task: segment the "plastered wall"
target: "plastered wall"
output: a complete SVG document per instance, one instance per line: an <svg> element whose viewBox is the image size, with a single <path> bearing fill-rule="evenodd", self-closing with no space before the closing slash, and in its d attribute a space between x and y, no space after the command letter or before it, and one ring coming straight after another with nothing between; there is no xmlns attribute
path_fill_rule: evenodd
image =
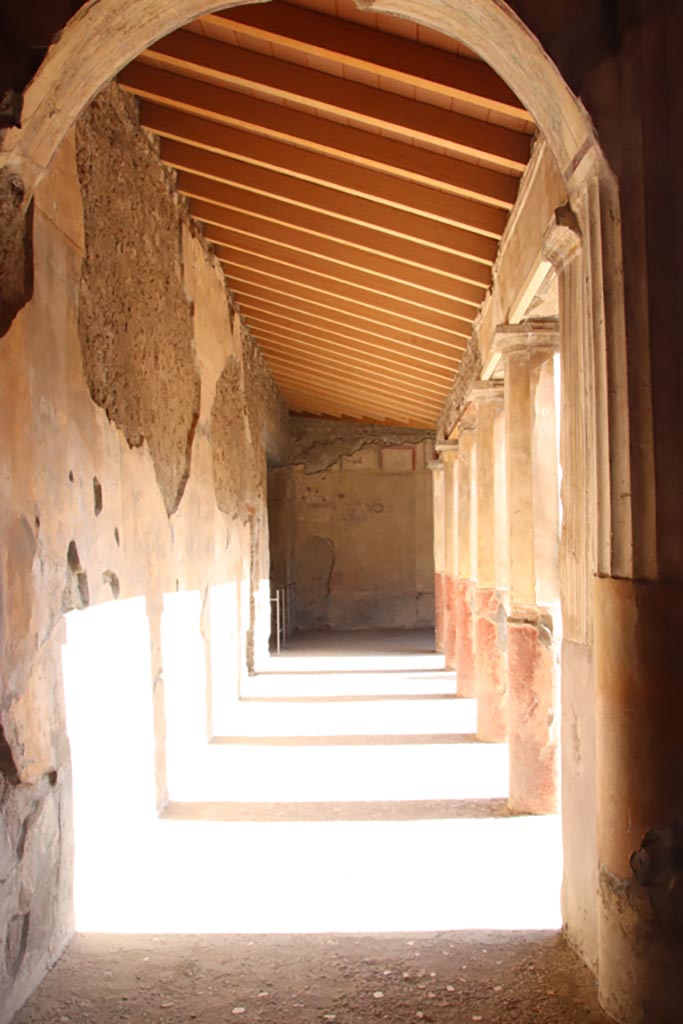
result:
<svg viewBox="0 0 683 1024"><path fill-rule="evenodd" d="M169 796L166 695L168 640L180 632L197 656L196 672L173 682L196 710L200 733L211 734L237 688L255 637L267 635L268 562L265 497L266 449L287 452L287 415L267 370L232 310L220 267L194 232L150 141L136 125L135 108L112 87L100 96L61 147L36 195L34 217L35 291L0 344L0 935L5 953L0 962L0 1021L7 1021L60 952L72 932L72 771L64 692L79 706L90 700L101 709L99 746L114 758L133 762L139 742L150 752L139 787L158 808ZM109 662L125 653L128 677L117 680ZM144 713L150 729L138 740L138 713ZM102 805L117 791L102 778Z"/></svg>
<svg viewBox="0 0 683 1024"><path fill-rule="evenodd" d="M434 625L434 583L432 494L431 473L425 466L433 454L433 436L429 432L356 425L303 417L292 417L297 624L301 629L428 628Z"/></svg>

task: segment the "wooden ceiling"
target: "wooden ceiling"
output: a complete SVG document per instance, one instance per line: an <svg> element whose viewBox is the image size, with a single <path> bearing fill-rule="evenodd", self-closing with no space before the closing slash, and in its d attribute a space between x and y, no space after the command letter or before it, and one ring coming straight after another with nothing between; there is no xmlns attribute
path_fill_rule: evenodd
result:
<svg viewBox="0 0 683 1024"><path fill-rule="evenodd" d="M156 43L118 76L121 85L141 99L141 124L161 138L161 158L177 171L178 187L217 252L244 317L292 411L417 426L434 426L471 332L472 323L491 281L491 267L529 155L534 123L514 95L492 70L456 41L399 18L358 10L352 0L274 0L205 16Z"/></svg>

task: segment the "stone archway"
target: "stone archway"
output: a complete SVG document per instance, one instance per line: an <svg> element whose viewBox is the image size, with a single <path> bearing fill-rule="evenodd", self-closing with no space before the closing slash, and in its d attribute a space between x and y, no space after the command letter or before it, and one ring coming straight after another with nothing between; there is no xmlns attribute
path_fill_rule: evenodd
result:
<svg viewBox="0 0 683 1024"><path fill-rule="evenodd" d="M13 168L30 188L44 170L68 128L101 87L154 41L203 14L237 5L236 0L178 0L170 6L159 0L90 0L66 26L25 92L23 127L7 131L0 156L0 165ZM359 5L374 11L401 16L459 39L483 58L503 78L534 117L566 179L573 177L577 166L596 141L590 119L535 36L509 6L492 0L443 0L428 4L420 0L365 0Z"/></svg>
<svg viewBox="0 0 683 1024"><path fill-rule="evenodd" d="M629 349L625 333L618 185L600 150L591 120L536 37L507 4L493 0L365 0L365 8L405 17L458 38L482 56L519 96L543 133L565 180L570 202L548 229L546 257L557 266L560 279L565 333L576 356L571 375L565 375L563 416L582 440L571 473L566 472L565 518L579 524L575 539L580 553L566 595L568 617L576 627L565 668L592 695L592 647L592 576L617 577L623 588L633 578L656 579L658 570L651 553L658 538L653 509L654 440L649 434L653 411L645 407L648 384L649 336L638 334L635 312L631 314ZM228 0L177 0L171 5L158 0L92 0L67 25L26 92L23 129L10 129L3 138L0 169L17 181L15 225L22 222L32 192L69 128L101 87L150 43L200 15L234 5ZM623 983L609 941L621 914L616 902L633 836L654 823L651 799L632 828L626 825L631 778L620 758L619 737L606 730L600 772L624 772L616 793L605 789L600 857L604 869L602 938L600 953L603 999L616 1014L636 996L629 992L615 1003L614 994ZM604 639L612 636L610 615L621 599L610 579L603 581L595 633L602 631L597 672L608 675L616 656ZM635 370L644 383L637 395L628 382ZM629 954L630 935L615 948ZM15 230L15 245L23 244L24 232Z"/></svg>

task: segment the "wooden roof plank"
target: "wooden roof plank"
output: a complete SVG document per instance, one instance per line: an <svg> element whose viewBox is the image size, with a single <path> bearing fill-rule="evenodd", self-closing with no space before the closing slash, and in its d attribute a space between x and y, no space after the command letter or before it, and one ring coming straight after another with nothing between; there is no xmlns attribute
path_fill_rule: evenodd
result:
<svg viewBox="0 0 683 1024"><path fill-rule="evenodd" d="M362 343L355 345L351 342L322 340L318 337L314 338L304 332L300 334L292 331L289 337L284 333L254 325L251 329L255 338L268 340L285 348L309 350L313 353L330 354L336 355L357 365L364 366L370 362L374 365L399 372L404 376L412 379L416 376L437 386L450 385L457 367L450 369L433 367L413 361L402 355L386 351L380 353Z"/></svg>
<svg viewBox="0 0 683 1024"><path fill-rule="evenodd" d="M265 309L257 310L250 305L252 323L259 321L284 329L297 330L301 333L302 328L315 331L317 337L331 341L356 341L357 333L351 328L329 324L325 326L307 321L302 314L293 313L286 309L275 311ZM465 344L460 347L453 345L446 348L440 345L406 342L396 338L384 338L380 335L373 335L365 339L370 344L376 345L385 344L388 351L395 350L399 354L404 353L426 362L431 366L442 367L449 369L453 366L453 360L459 358L465 349Z"/></svg>
<svg viewBox="0 0 683 1024"><path fill-rule="evenodd" d="M259 337L267 336L271 341L289 343L311 345L315 338L315 344L335 345L354 344L349 338L330 332L317 331L313 334L300 324L283 322L278 322L264 314L250 325L250 330L258 331ZM428 356L423 360L423 364L427 369L448 370L453 378L458 370L458 361L454 367L435 361L430 362ZM404 353L393 351L393 361L402 364ZM392 352L388 347L385 351L388 356ZM458 358L462 358L462 353L458 352ZM420 368L414 368L419 374ZM417 362L418 357L414 356Z"/></svg>
<svg viewBox="0 0 683 1024"><path fill-rule="evenodd" d="M265 8L258 5L238 8L203 17L203 22L229 26L249 37L278 43L302 52L334 60L346 67L360 68L406 84L429 89L440 94L532 121L531 117L512 91L488 65L429 46L314 11L301 9L277 0L272 0Z"/></svg>
<svg viewBox="0 0 683 1024"><path fill-rule="evenodd" d="M307 365L322 372L329 372L334 376L341 373L346 380L363 380L370 386L389 386L396 395L402 394L417 401L443 400L448 391L449 385L447 381L437 384L430 382L420 383L419 378L414 374L404 377L388 367L378 366L371 362L359 365L343 357L322 353L310 348L293 349L284 347L261 336L260 344L264 353L272 353L294 366Z"/></svg>
<svg viewBox="0 0 683 1024"><path fill-rule="evenodd" d="M332 351L329 346L321 347L312 341L307 344L300 342L282 342L261 332L253 332L263 352L272 351L290 357L295 365L299 356L309 357L316 360L316 365L343 373L348 369L368 374L368 381L377 378L386 379L387 374L400 385L407 385L410 390L414 387L416 381L421 382L423 386L416 390L415 394L434 395L443 397L447 394L450 384L449 380L426 381L414 372L405 371L397 364L393 366L374 359L369 360L360 356L351 356L345 353Z"/></svg>
<svg viewBox="0 0 683 1024"><path fill-rule="evenodd" d="M518 189L518 179L507 174L345 125L259 100L136 62L119 73L119 84L150 103L151 110L142 109L143 123L162 134L176 132L199 145L325 183L409 209L421 209L428 215L500 238L505 222L505 210L512 208ZM416 194L407 198L401 185L406 179L419 188ZM349 162L353 162L356 182L350 183ZM170 117L171 112L183 115L184 121ZM378 173L391 176L385 183Z"/></svg>
<svg viewBox="0 0 683 1024"><path fill-rule="evenodd" d="M239 223L258 222L255 233L266 237L280 229L290 229L323 243L329 242L349 250L359 251L353 258L354 262L362 262L367 255L391 260L409 267L437 273L469 285L481 286L485 290L491 283L491 264L485 264L415 242L409 243L369 227L363 227L322 214L309 212L303 217L297 216L296 208L286 203L259 196L253 197L256 201L249 201L250 193L226 186L226 192L231 189L231 197L224 193L222 205L200 199L191 199L190 212L199 221L230 228ZM240 203L240 194L246 199Z"/></svg>
<svg viewBox="0 0 683 1024"><path fill-rule="evenodd" d="M426 291L409 281L396 282L389 278L380 278L376 274L367 272L364 267L351 267L340 263L324 262L312 254L295 249L289 249L267 239L250 238L242 234L236 234L235 239L214 240L218 258L229 267L230 258L235 252L259 256L269 260L274 264L281 264L319 274L325 279L364 288L371 294L377 294L390 299L396 298L411 301L421 308L447 313L457 310L468 310L473 320L477 309L458 300L451 295L447 296ZM467 332L468 339L472 332Z"/></svg>
<svg viewBox="0 0 683 1024"><path fill-rule="evenodd" d="M203 209L198 218L205 223L205 234L208 240L220 244L234 245L239 243L239 237L255 238L275 242L287 249L310 254L334 264L353 268L361 264L364 272L373 274L382 279L390 279L402 284L412 285L445 297L453 297L471 304L473 318L485 295L486 288L433 269L429 270L385 256L364 251L362 261L355 256L356 250L335 241L308 234L299 229L266 222L248 215L232 213L230 227L223 226L207 220L205 215L211 211ZM193 201L190 205L190 212L195 214L196 205Z"/></svg>
<svg viewBox="0 0 683 1024"><path fill-rule="evenodd" d="M389 388L383 390L373 387L364 386L360 381L355 388L352 382L339 383L338 375L319 372L299 366L295 369L282 365L277 356L267 353L266 360L277 382L278 376L299 383L306 382L308 391L332 397L358 399L360 390L361 396L365 396L376 406L399 415L403 414L407 411L417 411L426 415L434 415L436 421L443 400L436 398L432 404L396 396Z"/></svg>
<svg viewBox="0 0 683 1024"><path fill-rule="evenodd" d="M180 170L177 181L179 191L189 196L229 208L266 211L273 210L272 217L290 222L305 217L308 224L312 223L311 218L322 217L331 223L338 220L351 229L369 229L390 236L402 245L415 243L478 261L490 267L497 255L497 242L491 238L400 210L392 210L388 206L328 188L225 158L188 146L186 161L197 160L193 171ZM211 177L202 175L201 166L211 166ZM221 160L221 180L217 180L215 164Z"/></svg>
<svg viewBox="0 0 683 1024"><path fill-rule="evenodd" d="M477 159L484 159L521 173L529 159L530 137L526 134L427 104L309 68L183 30L179 30L155 42L147 52L164 67L186 73L210 74L217 82L252 88L267 96L297 101L315 110L348 117L360 124L382 129L388 129L409 139L419 139Z"/></svg>
<svg viewBox="0 0 683 1024"><path fill-rule="evenodd" d="M284 308L275 303L267 303L262 300L258 301L246 299L238 302L247 319L266 320L271 323L280 325L295 324L308 330L348 339L357 339L361 332L340 322L332 322L313 317L307 313ZM367 332L368 339L372 341L383 338L385 342L397 347L402 344L411 352L428 353L448 368L453 360L458 358L465 346L458 347L454 344L446 347L435 343L428 343L418 339L415 343L407 342L389 335L383 336L378 333Z"/></svg>
<svg viewBox="0 0 683 1024"><path fill-rule="evenodd" d="M390 297L355 284L349 284L313 269L308 269L239 250L220 247L221 256L229 265L229 276L238 275L242 281L257 279L275 288L303 288L312 296L330 297L331 302L348 300L360 309L365 309L371 317L376 315L383 317L385 313L391 313L408 326L416 325L415 334L422 336L434 327L452 334L460 332L469 339L472 326L472 312L470 306L463 306L459 313L445 312L399 298L395 295Z"/></svg>
<svg viewBox="0 0 683 1024"><path fill-rule="evenodd" d="M337 299L333 294L300 286L264 276L233 268L229 276L230 287L239 295L248 295L254 298L264 298L285 303L295 300L299 306L322 316L327 309L338 317L340 313L349 323L360 322L363 327L373 323L381 329L388 328L407 334L413 339L421 338L450 343L456 333L453 329L445 330L438 327L417 325L395 316L388 312L383 313L368 307L360 306L348 299ZM458 338L463 337L461 325L459 324Z"/></svg>

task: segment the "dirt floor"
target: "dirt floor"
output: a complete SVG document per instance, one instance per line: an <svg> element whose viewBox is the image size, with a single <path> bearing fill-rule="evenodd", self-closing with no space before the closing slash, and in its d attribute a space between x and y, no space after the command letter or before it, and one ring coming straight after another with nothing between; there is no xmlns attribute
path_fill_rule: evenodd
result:
<svg viewBox="0 0 683 1024"><path fill-rule="evenodd" d="M275 936L77 936L54 969L16 1018L14 1024L115 1024L130 1022L227 1024L238 1019L245 1024L360 1024L377 1021L459 1024L478 1021L511 1024L596 1024L609 1020L598 1008L593 980L556 933L447 932L438 934Z"/></svg>

